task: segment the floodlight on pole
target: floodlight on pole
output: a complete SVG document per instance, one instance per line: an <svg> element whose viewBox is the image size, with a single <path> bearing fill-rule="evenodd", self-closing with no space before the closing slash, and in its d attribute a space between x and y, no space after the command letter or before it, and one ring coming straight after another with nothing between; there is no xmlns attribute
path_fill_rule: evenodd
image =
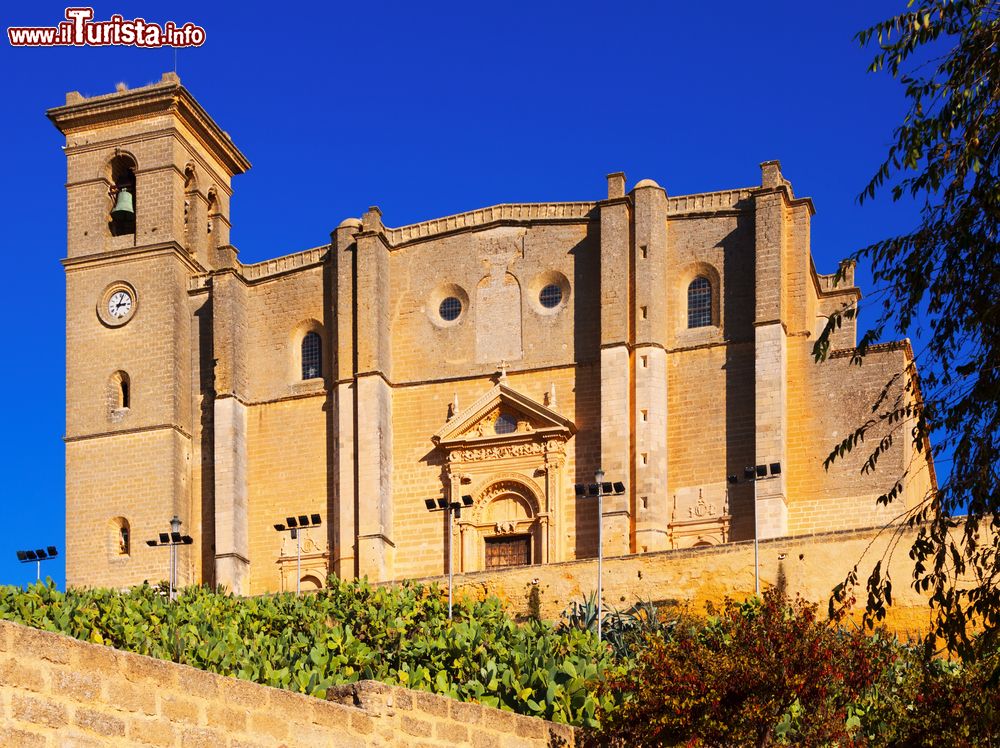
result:
<svg viewBox="0 0 1000 748"><path fill-rule="evenodd" d="M40 580L40 565L42 561L52 560L59 555L56 546L51 545L43 548L24 550L17 550L16 553L17 560L22 563L36 563L36 582Z"/></svg>
<svg viewBox="0 0 1000 748"><path fill-rule="evenodd" d="M146 544L150 547L166 547L170 548L169 557L169 577L168 581L169 599L174 600L178 581L177 546L190 545L194 542L191 536L181 534L180 529L182 522L176 514L170 520L171 529L169 533L165 532L158 533L158 539L147 540Z"/></svg>
<svg viewBox="0 0 1000 748"><path fill-rule="evenodd" d="M453 554L452 543L454 518L461 518L461 508L466 507L471 507L473 503L472 495L461 495L461 501L450 501L443 497L424 499L427 510L433 512L442 511L446 512L448 528L447 537L448 579L448 619L452 620L453 608Z"/></svg>
<svg viewBox="0 0 1000 748"><path fill-rule="evenodd" d="M588 485L580 484L575 484L575 490L577 498L583 498L596 497L598 501L598 567L597 594L597 630L598 640L602 641L603 593L602 585L603 574L603 495L623 495L627 492L623 481L604 481L605 475L603 470L599 468L595 473L594 483Z"/></svg>
<svg viewBox="0 0 1000 748"><path fill-rule="evenodd" d="M320 514L315 513L286 517L284 525L276 522L273 526L276 531L289 533L291 538L296 540L297 559L296 570L296 596L300 595L301 591L301 535L300 530L320 526L322 523Z"/></svg>
<svg viewBox="0 0 1000 748"><path fill-rule="evenodd" d="M755 595L760 596L759 553L759 543L757 493L757 484L760 480L777 477L781 474L781 466L779 462L749 466L744 467L743 482L752 482L754 489L754 504L753 508L754 522L754 573ZM742 481L735 475L728 475L727 479L729 483L735 485Z"/></svg>

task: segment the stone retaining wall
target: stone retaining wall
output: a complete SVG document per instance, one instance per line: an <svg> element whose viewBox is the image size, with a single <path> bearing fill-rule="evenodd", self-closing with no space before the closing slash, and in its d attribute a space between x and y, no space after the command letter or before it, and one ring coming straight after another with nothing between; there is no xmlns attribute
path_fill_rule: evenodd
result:
<svg viewBox="0 0 1000 748"><path fill-rule="evenodd" d="M106 747L145 745L191 748L288 748L309 747L360 748L370 746L471 746L491 748L573 747L575 730L542 720L369 681L335 689L326 701L76 640L69 637L0 621L0 745L13 748Z"/></svg>
<svg viewBox="0 0 1000 748"><path fill-rule="evenodd" d="M767 539L759 543L761 590L777 584L783 578L789 596L799 595L819 605L824 614L832 590L857 563L859 584L856 593L862 610L866 597L864 584L875 562L885 556L884 566L894 579L893 604L887 611L886 625L902 637L925 634L929 629L931 613L926 595L916 593L910 584L914 563L907 555L915 534L906 530L892 553L887 553L892 534L875 528ZM605 558L603 562L603 595L606 605L625 611L639 601L655 601L689 605L693 613L704 612L706 603L721 604L726 597L742 600L754 593L754 550L752 540L706 547ZM557 619L572 601L579 601L596 590L597 566L595 558L553 564L516 567L455 575L455 594L479 596L495 594L505 601L512 612L521 615L537 614L548 620ZM447 576L422 579L426 582L435 581L446 587Z"/></svg>

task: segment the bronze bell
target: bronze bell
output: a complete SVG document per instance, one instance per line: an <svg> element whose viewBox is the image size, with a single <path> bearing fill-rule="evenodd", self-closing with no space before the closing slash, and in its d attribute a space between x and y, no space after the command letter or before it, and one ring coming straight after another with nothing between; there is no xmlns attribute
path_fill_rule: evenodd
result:
<svg viewBox="0 0 1000 748"><path fill-rule="evenodd" d="M113 220L121 222L127 222L135 220L134 204L132 195L127 187L121 187L118 192L115 205L111 212L111 216Z"/></svg>

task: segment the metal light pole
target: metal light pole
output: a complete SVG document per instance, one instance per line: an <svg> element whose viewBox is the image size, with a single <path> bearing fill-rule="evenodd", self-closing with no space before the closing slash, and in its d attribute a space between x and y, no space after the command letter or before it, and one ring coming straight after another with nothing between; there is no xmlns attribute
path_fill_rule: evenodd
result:
<svg viewBox="0 0 1000 748"><path fill-rule="evenodd" d="M171 599L173 599L173 591L177 586L177 546L171 543L170 550L170 579ZM180 533L180 527L182 523L178 516L174 515L170 521L171 529L171 538Z"/></svg>
<svg viewBox="0 0 1000 748"><path fill-rule="evenodd" d="M754 505L754 569L755 591L755 596L760 597L759 559L759 542L758 519L757 483L756 478L753 481Z"/></svg>
<svg viewBox="0 0 1000 748"><path fill-rule="evenodd" d="M300 530L320 526L322 523L320 514L315 513L310 515L287 516L284 524L279 523L272 525L277 532L289 532L291 537L296 540L296 595L301 595L301 537Z"/></svg>
<svg viewBox="0 0 1000 748"><path fill-rule="evenodd" d="M758 504L757 491L757 485L758 481L769 477L774 478L781 474L781 464L773 463L744 467L744 473L743 482L752 482L754 491L753 511L754 525L754 573L755 595L759 597L760 593L759 558ZM726 477L730 484L736 484L740 482L736 475L730 475Z"/></svg>
<svg viewBox="0 0 1000 748"><path fill-rule="evenodd" d="M428 511L434 512L441 511L446 512L448 525L447 538L448 578L448 619L452 620L453 606L453 555L452 542L454 518L461 518L461 510L463 506L468 507L472 505L473 500L471 495L462 495L461 502L455 501L449 502L446 498L425 499L425 505Z"/></svg>
<svg viewBox="0 0 1000 748"><path fill-rule="evenodd" d="M597 497L598 503L598 569L597 592L597 631L599 642L602 638L603 596L602 586L603 573L603 495L625 495L625 487L623 482L604 482L605 475L603 470L599 468L595 473L595 483L588 486L581 484L575 484L576 498Z"/></svg>
<svg viewBox="0 0 1000 748"><path fill-rule="evenodd" d="M169 565L169 577L168 581L169 599L174 601L177 582L177 546L184 545L189 545L193 543L191 536L180 534L181 520L175 514L170 521L171 531L167 533L158 533L158 539L147 540L146 544L150 547L166 547L170 548Z"/></svg>
<svg viewBox="0 0 1000 748"><path fill-rule="evenodd" d="M602 574L603 558L603 486L604 472L600 467L595 473L595 480L597 487L598 509L598 569L597 592L597 602L598 606L597 615L597 632L599 643L602 639L603 599L602 588L603 572Z"/></svg>
<svg viewBox="0 0 1000 748"><path fill-rule="evenodd" d="M36 582L40 580L40 565L42 561L51 560L57 556L58 552L56 546L47 546L47 548L41 548L33 550L16 550L17 559L22 563L36 563Z"/></svg>

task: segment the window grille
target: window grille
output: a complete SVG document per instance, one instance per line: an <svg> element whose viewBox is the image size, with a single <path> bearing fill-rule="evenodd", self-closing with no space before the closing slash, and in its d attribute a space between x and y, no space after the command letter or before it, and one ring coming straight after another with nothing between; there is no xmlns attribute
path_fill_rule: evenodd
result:
<svg viewBox="0 0 1000 748"><path fill-rule="evenodd" d="M321 361L322 349L322 344L320 335L315 332L308 332L303 339L301 348L302 360L302 380L317 378L322 376L322 365Z"/></svg>
<svg viewBox="0 0 1000 748"><path fill-rule="evenodd" d="M546 308L553 308L559 305L562 300L562 290L557 284L549 284L542 289L539 295L539 301L542 306Z"/></svg>
<svg viewBox="0 0 1000 748"><path fill-rule="evenodd" d="M692 281L688 288L688 328L695 328L713 325L712 312L712 290L710 282L707 278L700 276Z"/></svg>
<svg viewBox="0 0 1000 748"><path fill-rule="evenodd" d="M441 302L439 308L439 313L442 319L446 321L453 321L458 318L462 310L462 303L457 297L448 297Z"/></svg>
<svg viewBox="0 0 1000 748"><path fill-rule="evenodd" d="M514 433L517 429L517 422L515 418L509 414L503 413L497 419L494 429L496 434L500 435Z"/></svg>

